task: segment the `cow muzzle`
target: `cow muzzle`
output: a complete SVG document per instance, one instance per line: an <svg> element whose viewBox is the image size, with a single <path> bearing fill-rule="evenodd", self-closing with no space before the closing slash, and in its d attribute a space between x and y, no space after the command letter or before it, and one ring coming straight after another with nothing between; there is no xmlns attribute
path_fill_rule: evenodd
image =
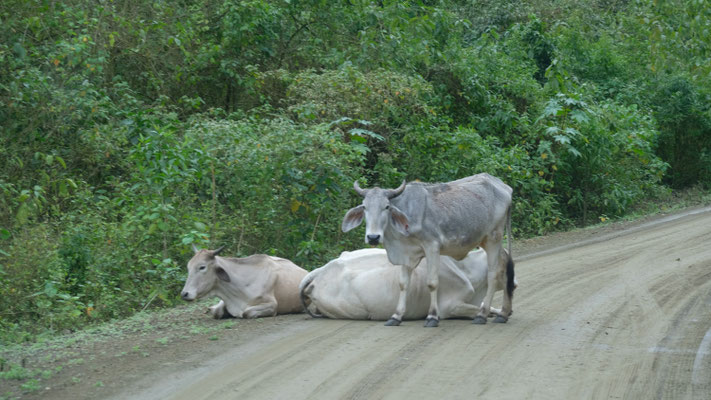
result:
<svg viewBox="0 0 711 400"><path fill-rule="evenodd" d="M182 291L181 294L181 298L186 301L190 301L194 300L196 296L188 291Z"/></svg>
<svg viewBox="0 0 711 400"><path fill-rule="evenodd" d="M369 244L374 246L380 244L381 236L382 235L376 234L369 234L365 236L368 243Z"/></svg>

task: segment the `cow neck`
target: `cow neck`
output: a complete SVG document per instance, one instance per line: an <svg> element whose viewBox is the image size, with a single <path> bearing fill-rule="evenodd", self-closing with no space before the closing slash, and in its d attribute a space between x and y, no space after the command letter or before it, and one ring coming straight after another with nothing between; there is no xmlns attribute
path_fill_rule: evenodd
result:
<svg viewBox="0 0 711 400"><path fill-rule="evenodd" d="M227 272L230 277L231 282L226 282L218 279L216 284L212 291L212 294L224 301L229 312L233 315L241 315L242 310L245 308L249 301L249 297L247 293L246 286L243 282L248 281L240 269L239 264L218 256L216 259L217 265L221 266Z"/></svg>

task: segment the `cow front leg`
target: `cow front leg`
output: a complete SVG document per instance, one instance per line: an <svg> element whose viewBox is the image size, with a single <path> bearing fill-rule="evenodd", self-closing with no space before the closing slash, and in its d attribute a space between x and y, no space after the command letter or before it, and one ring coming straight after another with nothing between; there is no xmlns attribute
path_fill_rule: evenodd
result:
<svg viewBox="0 0 711 400"><path fill-rule="evenodd" d="M277 302L269 302L267 303L263 303L253 306L247 307L242 314L242 318L252 318L272 316L276 315L277 306Z"/></svg>
<svg viewBox="0 0 711 400"><path fill-rule="evenodd" d="M440 261L440 252L438 248L434 248L432 249L426 249L425 252L427 263L427 278L428 276L427 284L430 291L430 306L424 327L438 327L439 321L438 290L439 271Z"/></svg>
<svg viewBox="0 0 711 400"><path fill-rule="evenodd" d="M398 302L395 313L391 317L385 324L385 326L399 326L403 318L403 316L406 310L406 296L410 281L413 269L405 265L400 265L399 286L400 291L399 293Z"/></svg>
<svg viewBox="0 0 711 400"><path fill-rule="evenodd" d="M224 301L220 300L216 305L209 307L206 313L211 315L215 319L220 319L232 317L226 309Z"/></svg>

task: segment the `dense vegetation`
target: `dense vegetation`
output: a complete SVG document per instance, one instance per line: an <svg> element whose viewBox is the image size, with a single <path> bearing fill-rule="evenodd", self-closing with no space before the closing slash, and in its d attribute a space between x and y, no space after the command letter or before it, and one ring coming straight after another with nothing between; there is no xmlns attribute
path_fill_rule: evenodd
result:
<svg viewBox="0 0 711 400"><path fill-rule="evenodd" d="M637 205L670 190L711 184L711 5L705 1L545 0L541 1L485 0L397 1L256 0L251 1L9 0L0 3L0 304L0 342L24 340L39 332L54 332L177 302L191 242L208 248L226 245L233 256L262 252L283 256L311 269L343 250L362 246L361 235L340 233L342 213L358 201L350 186L356 178L364 185L396 186L403 180L446 181L485 171L502 178L515 189L514 236L529 236L625 215Z"/></svg>

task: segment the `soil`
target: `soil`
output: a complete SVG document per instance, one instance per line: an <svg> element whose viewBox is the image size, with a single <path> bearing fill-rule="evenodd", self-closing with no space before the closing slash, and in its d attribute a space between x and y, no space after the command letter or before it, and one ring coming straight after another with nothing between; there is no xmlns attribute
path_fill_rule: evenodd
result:
<svg viewBox="0 0 711 400"><path fill-rule="evenodd" d="M514 255L519 286L514 297L514 313L507 324L472 325L469 320L444 320L438 328L423 329L421 321L407 321L398 327L384 327L382 322L316 319L301 314L251 320L213 320L203 313L213 300L161 312L141 313L133 318L31 346L0 350L6 365L20 364L37 375L33 380L0 380L0 397L75 399L269 399L488 398L505 399L610 398L711 399L711 206L630 222L624 222L515 242Z"/></svg>

